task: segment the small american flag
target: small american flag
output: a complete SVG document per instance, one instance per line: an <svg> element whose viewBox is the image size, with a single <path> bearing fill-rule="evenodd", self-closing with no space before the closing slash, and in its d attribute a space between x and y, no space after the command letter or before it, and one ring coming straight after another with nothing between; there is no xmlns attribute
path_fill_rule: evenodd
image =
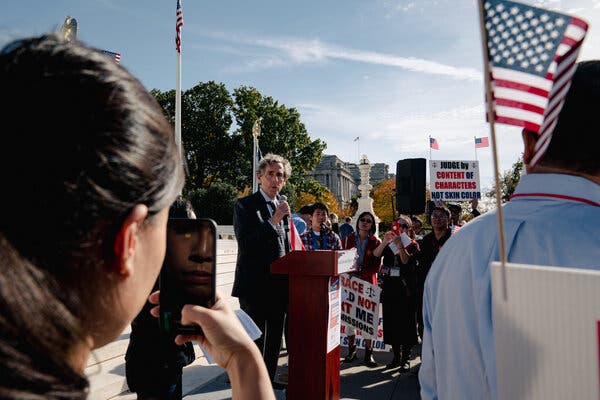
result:
<svg viewBox="0 0 600 400"><path fill-rule="evenodd" d="M536 163L543 154L548 145L566 94L570 86L570 81L576 67L576 61L579 50L588 28L588 24L578 18L506 0L483 0L488 53L491 68L492 94L496 122L523 127L539 134L532 165Z"/></svg>
<svg viewBox="0 0 600 400"><path fill-rule="evenodd" d="M434 149L439 150L439 144L437 140L438 139L432 138L430 136L430 148Z"/></svg>
<svg viewBox="0 0 600 400"><path fill-rule="evenodd" d="M488 137L476 137L475 140L475 146L476 148L480 148L489 147L489 141Z"/></svg>
<svg viewBox="0 0 600 400"><path fill-rule="evenodd" d="M101 50L102 53L105 54L109 56L118 64L120 63L120 59L121 57L120 53L113 52L105 50Z"/></svg>
<svg viewBox="0 0 600 400"><path fill-rule="evenodd" d="M176 40L175 38L176 45L176 49L178 53L181 53L181 29L184 24L182 11L181 4L181 0L177 0L176 19Z"/></svg>

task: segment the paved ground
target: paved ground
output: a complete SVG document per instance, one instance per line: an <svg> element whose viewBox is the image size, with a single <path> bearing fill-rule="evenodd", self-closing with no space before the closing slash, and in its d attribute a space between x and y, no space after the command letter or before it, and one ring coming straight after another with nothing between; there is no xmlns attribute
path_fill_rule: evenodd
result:
<svg viewBox="0 0 600 400"><path fill-rule="evenodd" d="M392 370L386 370L384 366L392 360L392 353L375 353L375 358L382 366L375 368L368 368L362 364L363 351L359 351L357 360L350 364L341 363L340 372L340 383L341 399L352 400L364 399L387 400L415 400L420 399L418 381L416 373L420 364L420 346L415 346L413 357L410 362L412 372L400 373L398 369ZM226 400L231 399L231 391L227 376L223 374L210 383L195 390L189 395L184 400ZM278 376L283 377L282 375L287 374L287 355L283 351L279 363ZM285 392L276 390L277 399L285 399ZM342 355L345 355L345 349L342 349Z"/></svg>

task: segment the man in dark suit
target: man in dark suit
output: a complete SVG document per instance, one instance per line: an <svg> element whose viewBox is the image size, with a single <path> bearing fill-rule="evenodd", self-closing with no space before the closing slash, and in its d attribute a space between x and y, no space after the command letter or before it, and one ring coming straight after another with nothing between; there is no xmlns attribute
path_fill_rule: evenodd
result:
<svg viewBox="0 0 600 400"><path fill-rule="evenodd" d="M260 161L257 174L260 187L258 191L236 201L234 208L234 228L238 245L238 255L232 295L239 298L240 307L251 317L264 334L256 342L263 355L274 388L281 389L282 385L274 382L288 302L288 279L286 275L270 274L270 264L285 254L288 245L284 225L291 222L284 220L290 216L290 206L279 194L291 173L290 163L282 157L274 154L268 154Z"/></svg>

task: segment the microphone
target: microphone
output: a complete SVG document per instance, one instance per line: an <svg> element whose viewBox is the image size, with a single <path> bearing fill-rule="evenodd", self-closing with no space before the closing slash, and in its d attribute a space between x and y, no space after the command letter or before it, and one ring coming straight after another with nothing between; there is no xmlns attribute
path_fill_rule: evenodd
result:
<svg viewBox="0 0 600 400"><path fill-rule="evenodd" d="M290 216L286 215L283 218L283 222L285 234L285 252L286 254L290 252L290 244L288 239L290 230L289 221L289 217ZM283 195L280 195L279 200L283 201L287 201L287 196Z"/></svg>
<svg viewBox="0 0 600 400"><path fill-rule="evenodd" d="M283 223L286 234L289 232L289 216L287 215L286 214L283 218ZM280 195L279 200L283 201L287 201L287 196L284 195Z"/></svg>

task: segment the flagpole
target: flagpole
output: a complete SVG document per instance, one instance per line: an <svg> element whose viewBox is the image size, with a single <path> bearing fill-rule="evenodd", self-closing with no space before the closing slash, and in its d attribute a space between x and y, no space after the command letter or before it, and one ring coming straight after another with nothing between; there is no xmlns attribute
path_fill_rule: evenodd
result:
<svg viewBox="0 0 600 400"><path fill-rule="evenodd" d="M429 136L429 157L430 155L429 159L430 161L432 159L431 154L432 156L431 149L432 148L431 141L431 136Z"/></svg>
<svg viewBox="0 0 600 400"><path fill-rule="evenodd" d="M477 155L477 149L476 138L474 135L474 140L473 144L474 143L475 154L475 158L476 162L478 160Z"/></svg>
<svg viewBox="0 0 600 400"><path fill-rule="evenodd" d="M507 298L506 269L507 260L504 236L503 214L501 204L500 186L498 156L495 129L495 123L491 90L489 58L485 28L484 10L483 5L483 0L478 0L479 14L482 45L484 60L484 70L485 86L487 109L487 114L490 126L491 139L493 152L494 179L496 190L495 190L497 209L498 229L500 253L500 259L502 266L502 279L503 297L506 302Z"/></svg>
<svg viewBox="0 0 600 400"><path fill-rule="evenodd" d="M252 193L258 191L257 167L258 169L257 160L258 150L259 146L258 142L258 138L260 134L260 119L257 119L254 123L252 128L253 144L253 157L252 161L253 169L252 173L253 175L253 184Z"/></svg>
<svg viewBox="0 0 600 400"><path fill-rule="evenodd" d="M181 28L176 27L179 44L177 49L176 76L176 85L175 108L175 141L179 151L180 159L184 162L181 137ZM181 5L179 0L178 6ZM175 16L178 18L178 15ZM178 24L178 21L175 22Z"/></svg>

